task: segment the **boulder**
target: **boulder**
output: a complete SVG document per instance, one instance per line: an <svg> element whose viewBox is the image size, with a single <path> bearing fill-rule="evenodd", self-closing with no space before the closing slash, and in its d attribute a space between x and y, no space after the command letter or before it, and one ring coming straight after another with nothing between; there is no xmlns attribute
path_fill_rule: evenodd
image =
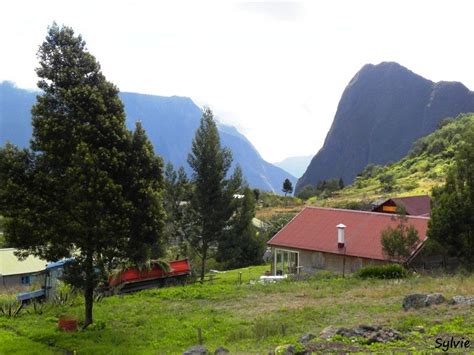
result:
<svg viewBox="0 0 474 355"><path fill-rule="evenodd" d="M433 293L435 294L428 294L426 297L425 302L425 306L428 306L440 304L444 302L445 302L445 298L442 294L438 293Z"/></svg>
<svg viewBox="0 0 474 355"><path fill-rule="evenodd" d="M404 310L407 310L411 308L420 308L425 307L425 302L427 295L425 294L412 294L405 296L405 297L403 301L403 306L402 304Z"/></svg>
<svg viewBox="0 0 474 355"><path fill-rule="evenodd" d="M458 295L453 297L452 297L448 303L452 305L461 304L470 305L474 305L474 296L464 296Z"/></svg>
<svg viewBox="0 0 474 355"><path fill-rule="evenodd" d="M198 345L190 348L184 352L183 351L183 355L205 355L209 354L208 350L204 347L202 345Z"/></svg>
<svg viewBox="0 0 474 355"><path fill-rule="evenodd" d="M408 295L404 298L402 306L405 311L412 308L418 309L419 308L427 307L432 305L436 305L444 302L445 298L442 294L438 293L432 294L412 294Z"/></svg>

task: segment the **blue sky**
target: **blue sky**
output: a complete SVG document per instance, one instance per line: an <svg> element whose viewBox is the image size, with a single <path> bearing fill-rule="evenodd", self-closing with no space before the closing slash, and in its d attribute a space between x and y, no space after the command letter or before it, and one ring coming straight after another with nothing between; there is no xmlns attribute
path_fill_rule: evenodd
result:
<svg viewBox="0 0 474 355"><path fill-rule="evenodd" d="M234 125L249 138L266 160L277 161L289 156L314 154L321 146L334 117L340 97L347 83L364 64L385 61L396 61L430 80L460 81L474 90L474 56L472 18L474 7L470 1L341 0L323 1L120 1L15 0L3 3L0 18L0 36L2 47L0 62L0 80L10 80L25 88L36 88L36 51L46 35L46 29L53 21L70 26L86 40L89 49L101 63L104 74L122 90L149 94L190 96L198 105L209 105L221 120Z"/></svg>

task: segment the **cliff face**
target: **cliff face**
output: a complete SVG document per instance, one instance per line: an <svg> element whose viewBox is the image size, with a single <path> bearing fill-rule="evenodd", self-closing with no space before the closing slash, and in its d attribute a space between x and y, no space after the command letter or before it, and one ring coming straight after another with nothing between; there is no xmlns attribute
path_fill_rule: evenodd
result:
<svg viewBox="0 0 474 355"><path fill-rule="evenodd" d="M441 120L447 117L456 117L459 113L474 111L474 93L470 92L463 84L456 82L444 82L434 83L412 72L396 63L385 62L377 65L366 64L350 82L343 93L332 125L326 137L323 147L313 158L305 173L298 181L296 191L308 184L315 184L321 180L342 177L345 183L351 183L357 174L368 164L385 164L399 159L406 155L416 139L434 131Z"/></svg>

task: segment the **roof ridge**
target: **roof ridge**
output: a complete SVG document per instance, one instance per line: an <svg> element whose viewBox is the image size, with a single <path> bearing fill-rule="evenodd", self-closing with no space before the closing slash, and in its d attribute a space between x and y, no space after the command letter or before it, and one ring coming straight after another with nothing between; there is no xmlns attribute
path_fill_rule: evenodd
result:
<svg viewBox="0 0 474 355"><path fill-rule="evenodd" d="M372 215L376 215L388 217L392 217L396 215L397 214L391 214L379 212L366 211L358 210L345 209L328 207L306 206L305 206L303 210L300 213L306 209L307 208L323 210L341 211L353 213L359 213ZM406 215L405 217L409 219L419 219L428 220L431 218L427 217L419 216Z"/></svg>

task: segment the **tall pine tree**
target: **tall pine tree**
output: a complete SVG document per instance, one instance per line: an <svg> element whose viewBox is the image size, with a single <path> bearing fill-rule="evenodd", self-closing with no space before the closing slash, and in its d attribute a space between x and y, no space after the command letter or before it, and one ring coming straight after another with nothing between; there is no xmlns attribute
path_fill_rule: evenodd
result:
<svg viewBox="0 0 474 355"><path fill-rule="evenodd" d="M193 170L192 181L194 185L191 201L191 208L188 213L189 219L187 230L187 238L189 243L201 259L201 263L199 273L202 281L204 278L207 260L215 255L217 246L224 236L224 231L234 211L233 196L239 191L241 183L241 177L235 174L227 181L226 176L232 162L231 152L226 148L221 148L219 135L212 111L205 107L200 125L192 142L192 151L188 157L188 162Z"/></svg>
<svg viewBox="0 0 474 355"><path fill-rule="evenodd" d="M38 53L39 65L36 71L40 79L37 85L42 91L32 109L33 125L32 153L14 153L16 165L23 164L23 171L10 176L14 178L4 195L8 197L13 193L12 186L17 185L21 193L19 201L1 206L7 219L6 236L11 244L20 249L23 255L33 254L53 261L68 257L75 258L71 269L76 272L73 279L84 291L85 303L85 328L93 322L93 293L99 278L98 267L126 260L137 262L149 255L149 247L161 237L163 215L160 197L162 185L162 160L155 157L153 150L142 128L138 125L133 135L126 129L123 105L118 96L118 89L105 79L95 58L86 50L85 42L68 27L59 27L53 23ZM15 173L10 163L8 170Z"/></svg>

